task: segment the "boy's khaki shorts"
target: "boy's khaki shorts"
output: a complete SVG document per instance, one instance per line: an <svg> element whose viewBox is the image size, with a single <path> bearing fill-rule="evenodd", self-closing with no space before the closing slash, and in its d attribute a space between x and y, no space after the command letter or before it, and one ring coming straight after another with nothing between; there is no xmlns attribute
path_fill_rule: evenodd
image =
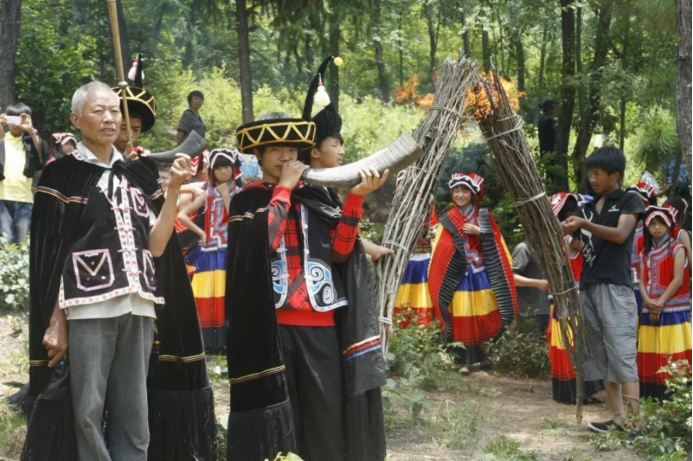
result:
<svg viewBox="0 0 693 461"><path fill-rule="evenodd" d="M582 351L582 365L583 379L587 381L607 379L615 383L637 382L638 378L636 361L637 351L637 304L632 287L608 284L591 284L582 287L580 292L586 340L590 356Z"/></svg>

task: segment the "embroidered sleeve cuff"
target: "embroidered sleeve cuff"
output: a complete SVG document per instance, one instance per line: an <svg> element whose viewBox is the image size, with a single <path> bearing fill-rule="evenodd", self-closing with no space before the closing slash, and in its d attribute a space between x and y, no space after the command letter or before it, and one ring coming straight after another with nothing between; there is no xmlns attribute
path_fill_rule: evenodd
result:
<svg viewBox="0 0 693 461"><path fill-rule="evenodd" d="M348 193L345 201L343 205L343 214L347 216L354 217L361 217L363 213L362 203L363 205L364 196Z"/></svg>

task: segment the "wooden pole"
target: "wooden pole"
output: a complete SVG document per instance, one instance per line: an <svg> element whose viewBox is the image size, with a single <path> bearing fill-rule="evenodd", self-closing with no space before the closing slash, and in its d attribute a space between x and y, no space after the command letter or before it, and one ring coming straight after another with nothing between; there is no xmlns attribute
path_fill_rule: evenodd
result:
<svg viewBox="0 0 693 461"><path fill-rule="evenodd" d="M123 102L123 115L126 127L128 139L128 142L124 156L129 157L133 150L132 134L131 130L129 112L127 102L127 89L128 85L125 79L123 59L121 50L119 26L116 0L107 0L108 12L110 21L115 57L117 74L119 79L118 86L121 91L121 95Z"/></svg>

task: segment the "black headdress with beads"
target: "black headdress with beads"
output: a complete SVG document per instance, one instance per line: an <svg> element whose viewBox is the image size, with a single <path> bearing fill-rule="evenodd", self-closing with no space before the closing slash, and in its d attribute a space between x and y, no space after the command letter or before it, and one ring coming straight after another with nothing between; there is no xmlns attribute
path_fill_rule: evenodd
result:
<svg viewBox="0 0 693 461"><path fill-rule="evenodd" d="M310 119L312 112L313 104L323 107L312 119L316 126L315 146L318 146L326 138L340 133L342 128L342 119L328 95L325 89L324 82L324 75L329 63L334 61L337 66L341 65L342 60L338 57L328 56L320 65L309 87L304 106L303 115L303 119Z"/></svg>

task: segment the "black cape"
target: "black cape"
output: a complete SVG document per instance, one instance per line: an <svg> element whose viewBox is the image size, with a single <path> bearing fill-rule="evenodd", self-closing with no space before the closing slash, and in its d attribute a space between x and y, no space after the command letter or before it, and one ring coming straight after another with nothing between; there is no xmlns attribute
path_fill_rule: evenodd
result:
<svg viewBox="0 0 693 461"><path fill-rule="evenodd" d="M29 414L28 429L21 460L72 461L78 458L69 381L69 360L54 368L47 368L48 355L42 341L57 299L63 268L71 247L86 231L80 224L85 208L84 203L94 191L103 172L102 167L67 156L53 162L44 169L34 201L30 238L30 375L29 396L24 410ZM216 453L216 426L212 393L208 380L200 327L192 291L178 241L174 235L162 256L156 259L156 276L166 306L157 306L157 328L148 377L148 391L150 438L148 460L213 460ZM143 191L149 206L157 215L165 201L159 187L157 167L152 161L142 159L119 164L116 171Z"/></svg>
<svg viewBox="0 0 693 461"><path fill-rule="evenodd" d="M231 384L231 409L229 417L227 450L229 460L254 461L275 457L277 453L295 451L296 446L273 296L271 273L267 207L273 190L265 184L253 183L233 198L230 211L226 306L229 328L228 354L229 376ZM342 354L345 418L343 425L347 452L344 459L351 461L374 461L384 459L386 454L384 427L380 387L386 383L385 367L380 344L378 317L370 269L360 239L346 262L341 264L333 263L333 270L338 271L344 284L349 305L338 309L335 318ZM292 191L292 200L298 200L311 212L334 228L341 216L337 195L321 188L306 186Z"/></svg>

